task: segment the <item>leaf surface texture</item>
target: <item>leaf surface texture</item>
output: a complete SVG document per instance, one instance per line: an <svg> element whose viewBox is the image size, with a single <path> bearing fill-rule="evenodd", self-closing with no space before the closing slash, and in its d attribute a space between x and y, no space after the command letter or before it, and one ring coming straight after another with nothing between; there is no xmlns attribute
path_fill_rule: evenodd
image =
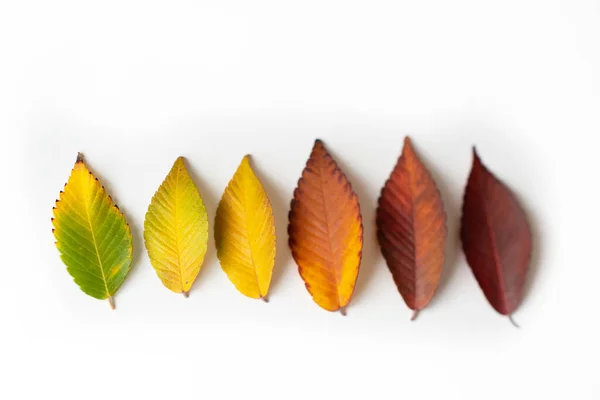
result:
<svg viewBox="0 0 600 400"><path fill-rule="evenodd" d="M132 239L129 227L123 215L102 186L89 170L83 160L83 156L79 154L70 176L53 210L53 231L61 258L66 265L68 271L83 292L97 299L108 299L113 309L114 305L112 298L122 284L130 269L132 258Z"/></svg>
<svg viewBox="0 0 600 400"><path fill-rule="evenodd" d="M317 304L326 310L344 312L352 297L362 256L363 230L362 220L358 198L346 177L326 149L321 141L317 140L294 193L289 216L289 245L307 289Z"/></svg>
<svg viewBox="0 0 600 400"><path fill-rule="evenodd" d="M493 308L503 315L512 315L522 300L524 283L530 262L532 246L532 238L530 228L525 213L512 192L485 167L474 148L474 159L464 196L461 226L461 237L463 249L469 264L483 292Z"/></svg>
<svg viewBox="0 0 600 400"><path fill-rule="evenodd" d="M398 289L409 308L418 312L427 306L437 289L443 267L446 236L446 216L440 194L435 182L415 152L408 136L405 140L403 151L390 177L383 188L379 200L376 218L378 237L382 253L391 272Z"/></svg>
<svg viewBox="0 0 600 400"><path fill-rule="evenodd" d="M274 221L271 204L263 187L250 166L249 157L245 156L236 172L226 188L218 207L215 222L215 240L217 252L222 268L230 280L241 293L249 297L259 299L266 299L268 292L275 260L276 242Z"/></svg>
<svg viewBox="0 0 600 400"><path fill-rule="evenodd" d="M197 188L187 170L183 158L179 156L169 173L153 197L145 217L144 230L145 243L151 263L162 282L171 291L188 295L190 289L200 270L207 249L208 237L208 223L207 212Z"/></svg>

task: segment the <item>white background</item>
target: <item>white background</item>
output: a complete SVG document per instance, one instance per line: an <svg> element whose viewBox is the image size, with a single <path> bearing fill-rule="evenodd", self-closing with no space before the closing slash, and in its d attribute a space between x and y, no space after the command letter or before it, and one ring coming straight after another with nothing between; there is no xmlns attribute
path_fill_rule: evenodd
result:
<svg viewBox="0 0 600 400"><path fill-rule="evenodd" d="M0 399L222 399L535 399L550 396L563 399L599 399L599 324L598 135L600 131L600 2L567 0L339 1L164 1L1 1L0 5L0 112L1 158ZM186 156L213 221L218 199L244 154L252 153L254 166L271 199L276 220L278 252L269 305L239 295L220 268L211 239L203 268L187 300L164 289L151 267L142 244L143 219L148 203L177 156ZM307 294L287 247L287 214L292 193L316 137L323 139L350 179L359 195L365 224L364 260L347 318L321 310ZM442 190L449 221L448 260L438 295L415 323L398 293L377 247L373 219L378 193L397 159L404 135L409 134ZM523 327L518 330L489 306L464 260L457 237L462 193L470 167L472 145L476 145L485 163L517 193L529 215L536 235L530 288L514 319ZM83 294L71 280L55 249L50 220L53 203L67 179L78 151L84 152L90 166L119 204L134 231L134 267L116 297L117 310Z"/></svg>

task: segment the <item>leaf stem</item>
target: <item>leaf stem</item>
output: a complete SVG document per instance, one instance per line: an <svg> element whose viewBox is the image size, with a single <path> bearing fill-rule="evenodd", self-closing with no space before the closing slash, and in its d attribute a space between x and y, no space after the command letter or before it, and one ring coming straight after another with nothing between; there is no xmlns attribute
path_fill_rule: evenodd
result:
<svg viewBox="0 0 600 400"><path fill-rule="evenodd" d="M412 315L410 320L412 321L416 320L417 316L418 317L420 310L414 310L413 314Z"/></svg>
<svg viewBox="0 0 600 400"><path fill-rule="evenodd" d="M517 328L521 328L520 327L514 320L512 316L512 314L509 314L508 316L509 320L512 324L513 325Z"/></svg>
<svg viewBox="0 0 600 400"><path fill-rule="evenodd" d="M262 297L261 295L261 300L265 302L265 303L269 303L269 299L266 297Z"/></svg>
<svg viewBox="0 0 600 400"><path fill-rule="evenodd" d="M341 315L343 316L347 316L346 308L345 307L341 307L340 310L339 309Z"/></svg>
<svg viewBox="0 0 600 400"><path fill-rule="evenodd" d="M115 304L112 296L109 296L108 299L109 305L113 311L114 309L115 311Z"/></svg>
<svg viewBox="0 0 600 400"><path fill-rule="evenodd" d="M189 291L184 291L182 292L184 297L187 298L189 297Z"/></svg>

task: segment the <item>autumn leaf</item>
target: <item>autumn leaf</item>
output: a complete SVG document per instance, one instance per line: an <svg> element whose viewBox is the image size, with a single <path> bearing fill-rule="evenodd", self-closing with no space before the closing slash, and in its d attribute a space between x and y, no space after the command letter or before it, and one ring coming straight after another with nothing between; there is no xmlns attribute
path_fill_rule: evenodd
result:
<svg viewBox="0 0 600 400"><path fill-rule="evenodd" d="M439 191L433 179L414 151L410 139L406 136L402 155L382 190L377 211L376 223L381 250L400 293L409 308L415 311L412 318L414 320L419 312L429 304L438 286L444 261L445 240L447 235L446 224L446 216Z"/></svg>
<svg viewBox="0 0 600 400"><path fill-rule="evenodd" d="M53 209L53 231L61 258L66 265L68 271L83 292L97 299L108 299L111 308L115 309L113 297L123 282L129 271L132 260L132 239L129 227L123 215L102 186L85 165L82 154L79 153L71 174Z"/></svg>
<svg viewBox="0 0 600 400"><path fill-rule="evenodd" d="M144 230L145 243L151 263L162 282L167 288L176 293L183 293L186 298L190 289L200 270L207 249L208 235L208 224L207 213L201 197L185 166L184 159L180 156L175 162L171 170L153 197L145 217Z"/></svg>
<svg viewBox="0 0 600 400"><path fill-rule="evenodd" d="M266 300L270 284L275 257L275 225L271 205L265 191L252 169L249 162L249 156L245 156L235 174L225 190L217 210L215 222L215 239L218 257L222 267L230 280L241 293L249 297Z"/></svg>
<svg viewBox="0 0 600 400"><path fill-rule="evenodd" d="M532 234L525 213L512 192L483 165L475 149L473 149L474 160L464 196L461 226L461 240L467 260L483 292L494 309L503 315L508 315L513 323L512 315L522 301L524 284L531 258L532 244Z"/></svg>
<svg viewBox="0 0 600 400"><path fill-rule="evenodd" d="M345 308L351 300L359 270L362 255L363 235L362 219L358 199L349 182L320 140L317 140L294 193L289 216L289 245L307 289L317 304L328 311L339 311L345 315Z"/></svg>

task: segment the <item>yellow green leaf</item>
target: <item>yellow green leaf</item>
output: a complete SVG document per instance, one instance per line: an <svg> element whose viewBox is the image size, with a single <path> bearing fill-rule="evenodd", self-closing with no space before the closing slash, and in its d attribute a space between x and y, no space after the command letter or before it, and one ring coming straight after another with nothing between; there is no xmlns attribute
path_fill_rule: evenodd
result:
<svg viewBox="0 0 600 400"><path fill-rule="evenodd" d="M175 162L170 172L153 197L145 217L144 230L145 243L151 263L163 284L173 292L182 293L187 297L190 289L200 270L207 249L208 233L208 225L207 212L198 190L185 167L184 159L180 156Z"/></svg>
<svg viewBox="0 0 600 400"><path fill-rule="evenodd" d="M83 157L80 153L68 181L60 195L53 210L53 231L61 258L66 265L68 271L83 292L97 299L107 299L114 310L113 296L121 285L129 271L132 260L132 237L124 216L106 193L104 189L83 162Z"/></svg>
<svg viewBox="0 0 600 400"><path fill-rule="evenodd" d="M217 210L215 224L215 239L218 257L222 267L230 280L241 293L249 297L266 299L271 279L275 256L275 228L271 205L264 189L249 164L249 156L245 156L235 174L225 190Z"/></svg>

